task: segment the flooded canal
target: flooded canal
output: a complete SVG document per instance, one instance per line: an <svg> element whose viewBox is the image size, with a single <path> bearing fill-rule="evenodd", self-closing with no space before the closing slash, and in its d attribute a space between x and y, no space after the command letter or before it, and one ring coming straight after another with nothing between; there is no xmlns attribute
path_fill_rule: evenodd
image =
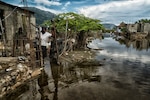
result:
<svg viewBox="0 0 150 100"><path fill-rule="evenodd" d="M118 39L110 37L106 37L101 40L97 39L93 41L89 46L93 45L96 47L103 49L104 50L95 50L96 56L94 57L105 65L101 66L73 66L66 62L63 66L59 66L52 64L50 65L48 60L44 63L47 65L43 68L45 69L42 74L38 79L28 83L24 85L19 88L13 93L6 96L3 100L150 100L150 40L147 39L139 41L133 41L122 39Z"/></svg>

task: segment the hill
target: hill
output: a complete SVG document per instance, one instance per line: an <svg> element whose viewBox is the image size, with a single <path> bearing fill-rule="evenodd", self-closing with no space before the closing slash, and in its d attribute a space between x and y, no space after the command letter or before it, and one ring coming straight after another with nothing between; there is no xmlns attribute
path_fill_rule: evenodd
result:
<svg viewBox="0 0 150 100"><path fill-rule="evenodd" d="M103 23L105 24L101 24L107 29L112 29L116 27L116 25L107 23Z"/></svg>
<svg viewBox="0 0 150 100"><path fill-rule="evenodd" d="M41 25L45 20L49 20L53 19L56 15L53 13L47 11L41 10L37 8L33 7L28 7L27 9L34 12L35 14L36 19L36 23L37 25Z"/></svg>

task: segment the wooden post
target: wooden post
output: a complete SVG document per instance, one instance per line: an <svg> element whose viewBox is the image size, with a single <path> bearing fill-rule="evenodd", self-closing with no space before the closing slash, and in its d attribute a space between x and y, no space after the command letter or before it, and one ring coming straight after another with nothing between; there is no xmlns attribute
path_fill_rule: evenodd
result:
<svg viewBox="0 0 150 100"><path fill-rule="evenodd" d="M4 28L2 24L2 19L0 17L0 25L2 32L2 39L3 37L2 41L3 39L4 49L7 49L5 48L6 46L6 41L4 32ZM6 52L6 50L2 51L5 52Z"/></svg>

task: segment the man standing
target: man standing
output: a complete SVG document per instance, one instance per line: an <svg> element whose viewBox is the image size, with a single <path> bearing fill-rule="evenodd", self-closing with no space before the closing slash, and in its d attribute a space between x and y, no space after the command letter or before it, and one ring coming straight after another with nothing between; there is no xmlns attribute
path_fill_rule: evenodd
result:
<svg viewBox="0 0 150 100"><path fill-rule="evenodd" d="M52 34L46 31L46 27L42 27L41 34L41 46L42 50L43 60L46 56L47 58L47 52L49 54L50 53L51 39L50 39L52 35Z"/></svg>

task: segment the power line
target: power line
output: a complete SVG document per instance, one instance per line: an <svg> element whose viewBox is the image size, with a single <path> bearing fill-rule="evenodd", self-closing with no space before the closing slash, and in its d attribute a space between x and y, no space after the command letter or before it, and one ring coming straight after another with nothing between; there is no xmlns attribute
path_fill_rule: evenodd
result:
<svg viewBox="0 0 150 100"><path fill-rule="evenodd" d="M24 7L28 7L27 2L27 0L22 0L22 2L24 6Z"/></svg>

